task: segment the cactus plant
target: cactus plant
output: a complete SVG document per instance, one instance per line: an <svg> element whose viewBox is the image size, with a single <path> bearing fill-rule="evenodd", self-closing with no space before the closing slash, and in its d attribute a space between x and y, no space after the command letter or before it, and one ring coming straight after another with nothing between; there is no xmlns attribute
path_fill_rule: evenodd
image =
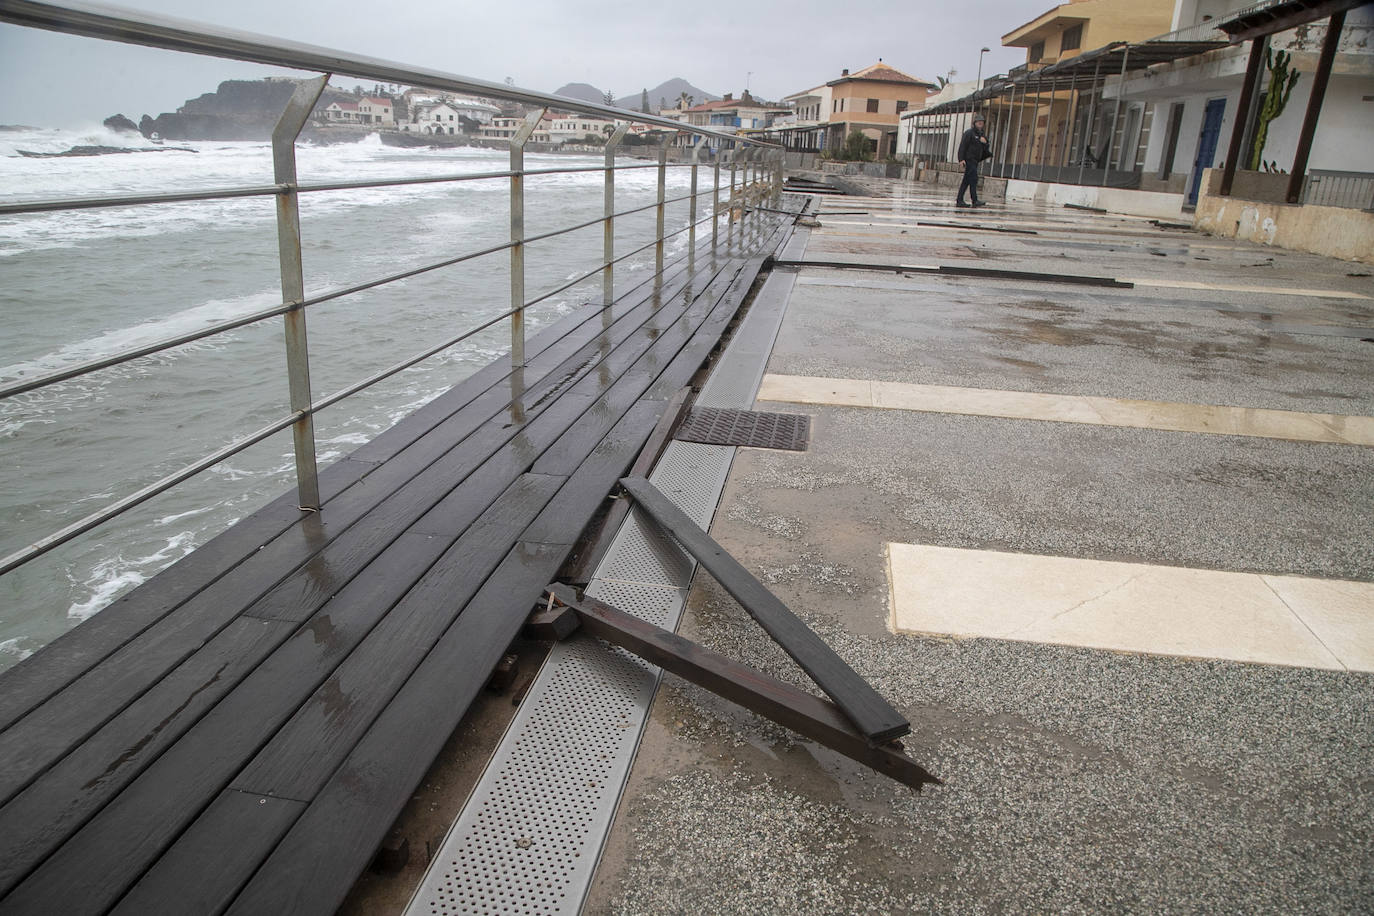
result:
<svg viewBox="0 0 1374 916"><path fill-rule="evenodd" d="M1272 49L1265 48L1265 62L1270 74L1269 88L1258 116L1254 140L1249 163L1249 170L1259 170L1263 162L1262 153L1267 140L1269 124L1284 111L1299 76L1298 70L1290 68L1291 56L1286 50L1274 53Z"/></svg>

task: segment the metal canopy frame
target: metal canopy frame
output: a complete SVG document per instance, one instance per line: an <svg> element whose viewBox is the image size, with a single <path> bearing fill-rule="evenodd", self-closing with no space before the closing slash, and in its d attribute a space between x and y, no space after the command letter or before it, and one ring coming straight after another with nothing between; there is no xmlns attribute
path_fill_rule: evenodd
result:
<svg viewBox="0 0 1374 916"><path fill-rule="evenodd" d="M993 77L985 88L967 96L914 112L909 117L919 118L976 111L985 103L1020 92L1038 99L1041 92L1055 92L1055 88L1080 91L1097 88L1104 80L1102 74L1122 73L1145 69L1151 66L1205 53L1229 46L1226 41L1147 41L1138 43L1116 42L1040 69L1011 77Z"/></svg>
<svg viewBox="0 0 1374 916"><path fill-rule="evenodd" d="M1328 21L1308 103L1298 140L1285 198L1288 204L1300 203L1311 148L1338 46L1347 11L1367 5L1371 0L1267 0L1239 12L1218 24L1217 28L1227 33L1235 43L1247 40L1252 42L1237 119L1224 166L1219 195L1230 197L1243 141L1243 132L1249 120L1250 110L1260 80L1266 42L1271 35L1323 19Z"/></svg>
<svg viewBox="0 0 1374 916"><path fill-rule="evenodd" d="M1267 0L1242 10L1218 24L1217 28L1229 35L1233 43L1261 38L1367 5L1371 0Z"/></svg>

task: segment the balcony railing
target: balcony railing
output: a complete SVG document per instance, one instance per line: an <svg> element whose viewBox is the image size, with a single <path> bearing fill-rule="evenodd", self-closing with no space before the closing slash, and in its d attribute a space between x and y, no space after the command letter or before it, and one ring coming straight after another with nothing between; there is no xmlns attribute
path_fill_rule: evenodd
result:
<svg viewBox="0 0 1374 916"><path fill-rule="evenodd" d="M286 429L293 431L295 475L301 508L318 510L320 502L313 418L322 411L504 322L510 329L509 358L516 380L525 361L525 330L528 311L581 284L601 281L600 305L609 307L616 294L616 266L653 251L655 283L663 277L667 242L686 235L685 259L697 257L699 229L709 225L711 251L742 239L759 218L757 203L782 192L782 154L776 146L652 116L422 68L95 4L0 0L0 21L46 30L320 73L299 82L272 136L273 175L256 185L203 190L0 202L0 217L99 209L112 211L239 198L275 198L281 302L250 314L0 385L0 400L10 399L279 317L285 328L289 412L256 430L223 443L172 473L135 490L0 559L0 574L14 569ZM331 74L506 100L531 109L510 143L509 168L489 172L307 183L297 179L297 140ZM356 283L321 289L306 288L302 261L300 200L317 193L467 183L506 185L511 230L506 240ZM473 326L459 329L415 328L423 346L404 359L321 398L315 393L306 345L306 317L313 307L451 267L494 257L509 260L508 308ZM526 168L523 149L543 114L550 108L615 118L622 126L606 141L603 166ZM536 234L526 232L525 189L532 182L580 173L601 173L604 208L600 217ZM600 225L603 230L602 257L549 290L527 292L525 261L528 245ZM647 164L616 159L631 121L691 138L685 161L668 163L669 140L660 144ZM655 201L645 206L616 210L615 175L634 170L653 170L657 177ZM655 215L653 236L629 251L617 251L616 220L640 213ZM666 172L670 168L690 171L690 193L668 198ZM670 231L665 217L669 205L686 205L684 225ZM698 181L701 168L710 169L705 187Z"/></svg>

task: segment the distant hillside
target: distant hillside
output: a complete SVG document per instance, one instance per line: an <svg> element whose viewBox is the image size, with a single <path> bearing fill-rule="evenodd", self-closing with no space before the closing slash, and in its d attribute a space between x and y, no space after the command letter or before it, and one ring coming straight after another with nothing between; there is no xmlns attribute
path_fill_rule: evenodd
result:
<svg viewBox="0 0 1374 916"><path fill-rule="evenodd" d="M718 100L720 96L708 93L691 84L684 79L676 77L648 90L650 109L657 112L661 101L666 101L668 107L674 107L682 93L686 92L693 100L693 104L700 104L707 101ZM642 90L616 100L616 106L635 110L640 110L643 96Z"/></svg>
<svg viewBox="0 0 1374 916"><path fill-rule="evenodd" d="M555 95L567 97L600 104L604 102L604 92L596 87L585 83L571 83L553 91Z"/></svg>

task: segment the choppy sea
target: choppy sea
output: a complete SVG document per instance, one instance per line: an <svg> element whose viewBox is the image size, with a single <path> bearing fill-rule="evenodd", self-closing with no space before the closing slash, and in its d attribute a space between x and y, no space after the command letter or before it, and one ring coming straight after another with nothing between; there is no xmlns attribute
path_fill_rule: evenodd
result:
<svg viewBox="0 0 1374 916"><path fill-rule="evenodd" d="M281 303L273 197L0 216L0 383L47 373ZM278 317L0 402L0 557L8 555L288 413L282 320ZM285 431L0 578L0 670L10 666L295 484L290 434ZM493 180L302 194L302 243L307 295L346 287L504 242L509 238L508 180ZM311 307L307 316L313 394L316 400L509 309L509 257L505 252ZM271 185L272 157L267 142L168 141L195 150L29 159L17 151L56 152L78 145L147 146L145 141L104 131L0 129L0 202ZM317 448L321 465L336 460L509 349L509 326L503 323L316 415ZM356 143L299 148L298 171L302 183L468 174L507 169L508 154L487 149L391 149L373 135ZM581 223L602 215L602 173L596 171L528 178L525 219L528 236ZM601 226L528 246L527 295L532 299L593 268L601 257ZM526 319L531 332L602 293L596 278L540 303ZM618 211L650 204L657 193L655 169L623 171L616 178ZM617 221L617 251L627 252L653 237L653 210ZM602 157L528 154L529 169L600 167ZM621 289L652 268L652 251L617 268ZM686 169L668 170L668 197L682 196L690 186ZM686 224L687 204L669 207L669 231Z"/></svg>

